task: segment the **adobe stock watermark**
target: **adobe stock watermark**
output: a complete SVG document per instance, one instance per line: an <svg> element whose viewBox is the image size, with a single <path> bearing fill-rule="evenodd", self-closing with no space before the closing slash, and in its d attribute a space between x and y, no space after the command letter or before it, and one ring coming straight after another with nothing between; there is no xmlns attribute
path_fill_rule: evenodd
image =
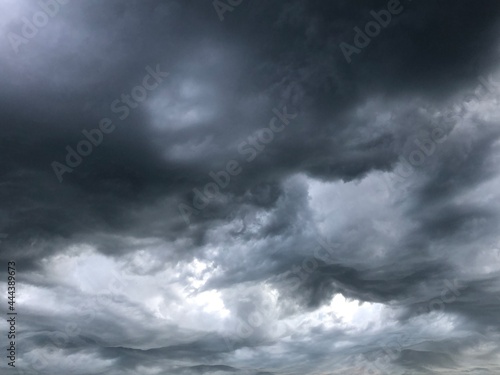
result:
<svg viewBox="0 0 500 375"><path fill-rule="evenodd" d="M7 33L7 38L12 48L16 54L18 54L22 45L25 45L39 33L39 30L47 26L51 18L54 18L60 11L60 6L68 3L68 0L42 0L37 2L40 10L36 12L29 18L25 16L21 17L22 25L20 30L20 34L11 31Z"/></svg>
<svg viewBox="0 0 500 375"><path fill-rule="evenodd" d="M88 156L93 152L94 148L102 144L105 134L110 134L117 128L110 117L104 117L99 122L97 127L89 130L82 130L83 139L73 147L68 144L65 148L67 152L64 163L57 161L52 161L51 166L60 184L63 180L63 175L71 172L82 163L84 158ZM133 87L130 93L122 94L120 98L113 101L110 105L110 111L115 114L119 114L118 119L122 121L126 119L130 114L132 110L136 108L148 98L148 92L155 90L170 73L159 70L161 69L158 63L155 68L148 66L145 69L147 73L142 80L137 86Z"/></svg>
<svg viewBox="0 0 500 375"><path fill-rule="evenodd" d="M318 245L315 249L313 255L304 259L300 265L294 265L287 275L286 281L288 290L294 291L308 279L319 267L319 261L329 264L335 262L337 250L340 245L336 243L331 243L322 238L318 235L315 239ZM404 348L404 341L400 337L395 340L392 340L387 344L382 345L378 353L379 361L373 361L363 355L364 359L362 363L358 363L356 369L360 374L367 375L378 375L386 374L386 370L382 368L382 364L397 359L399 355ZM413 313L411 317L427 314L434 312L441 313L445 312L445 305L455 302L461 294L459 290L461 286L458 280L444 280L444 287L438 296L425 303L420 305Z"/></svg>
<svg viewBox="0 0 500 375"><path fill-rule="evenodd" d="M490 94L495 94L498 90L500 80L491 74L486 78L480 75L478 78L478 85L474 91L464 95L463 100L455 105L445 113L440 124L433 123L434 126L427 136L418 138L413 141L415 146L409 153L407 157L399 156L399 162L390 175L383 175L389 192L395 189L395 184L402 182L414 174L417 169L425 164L426 160L435 153L439 145L445 142L449 136L449 127L462 117L465 111L476 106Z"/></svg>
<svg viewBox="0 0 500 375"><path fill-rule="evenodd" d="M281 336L290 330L290 326L284 322L279 320L279 316L271 301L265 299L264 303L259 306L251 299L244 300L252 303L252 307L251 312L244 317L238 317L235 326L235 332L232 336L222 335L228 349L232 351L236 349L235 345L239 342L249 338L265 327L269 329L270 334L275 337ZM261 340L265 340L264 336Z"/></svg>
<svg viewBox="0 0 500 375"><path fill-rule="evenodd" d="M243 1L244 0L213 0L212 4L217 14L220 21L222 22L224 19L224 14L227 12L233 12L236 7L240 5Z"/></svg>
<svg viewBox="0 0 500 375"><path fill-rule="evenodd" d="M365 372L361 374L385 374L386 370L381 367L382 362L388 364L398 359L401 353L411 342L411 335L403 334L388 343L381 346L381 349L378 353L378 361L371 361L366 357L367 361L363 364L362 368ZM455 302L461 294L459 289L461 285L457 279L452 281L448 280L444 280L445 287L441 292L439 297L434 298L424 305L419 307L412 317L433 312L443 313L445 310L445 305Z"/></svg>
<svg viewBox="0 0 500 375"><path fill-rule="evenodd" d="M384 175L385 182L389 190L396 183L401 183L415 173L416 168L421 167L426 162L427 158L433 155L437 149L437 145L444 143L448 137L448 134L442 126L436 125L427 136L421 137L413 140L414 145L413 149L409 152L408 157L401 155L398 163L392 174L390 176Z"/></svg>
<svg viewBox="0 0 500 375"><path fill-rule="evenodd" d="M394 16L398 15L403 12L404 7L399 0L389 0L387 4L387 10L370 11L370 15L372 16L373 20L367 22L365 25L363 31L359 26L354 27L355 34L353 42L354 45L345 42L341 42L339 46L347 62L351 64L352 60L351 55L361 53L362 49L366 47L371 43L372 39L378 36L383 28L387 28Z"/></svg>
<svg viewBox="0 0 500 375"><path fill-rule="evenodd" d="M500 77L489 74L487 78L481 75L477 78L478 84L475 89L471 92L465 94L461 102L454 105L454 108L449 111L450 115L449 116L461 117L462 113L469 109L473 109L475 107L490 95L494 95L498 93L498 89L500 85Z"/></svg>
<svg viewBox="0 0 500 375"><path fill-rule="evenodd" d="M227 161L224 169L216 172L210 171L208 175L212 181L208 182L201 188L196 188L192 189L193 197L191 206L184 203L178 204L178 209L181 216L187 225L189 225L191 216L199 214L202 210L206 208L211 201L217 198L221 194L221 190L228 187L232 178L237 176L242 173L243 169L241 163L234 159ZM247 163L251 162L260 154L265 150L266 146L274 140L276 134L282 132L289 125L291 120L296 118L298 113L289 113L286 105L281 111L275 108L271 111L276 115L270 121L267 127L261 128L238 145L238 153L242 156L244 156Z"/></svg>

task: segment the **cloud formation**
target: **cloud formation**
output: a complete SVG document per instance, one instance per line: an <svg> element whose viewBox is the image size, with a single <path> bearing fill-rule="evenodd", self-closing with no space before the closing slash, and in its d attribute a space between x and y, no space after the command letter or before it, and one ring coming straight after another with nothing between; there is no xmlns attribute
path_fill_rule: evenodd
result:
<svg viewBox="0 0 500 375"><path fill-rule="evenodd" d="M0 210L1 262L16 261L19 321L15 370L4 359L0 366L18 374L181 374L478 374L495 374L500 372L500 279L499 196L500 75L498 71L500 6L496 1L341 1L297 0L270 2L229 1L100 1L9 0L0 5L2 113ZM7 306L7 284L2 284L1 304Z"/></svg>

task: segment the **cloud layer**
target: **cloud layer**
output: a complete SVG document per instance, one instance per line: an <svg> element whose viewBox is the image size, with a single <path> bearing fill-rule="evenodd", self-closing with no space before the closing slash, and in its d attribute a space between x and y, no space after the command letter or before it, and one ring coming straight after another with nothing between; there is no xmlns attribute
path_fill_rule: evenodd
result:
<svg viewBox="0 0 500 375"><path fill-rule="evenodd" d="M1 261L16 260L18 327L16 370L21 374L213 374L495 374L500 372L500 276L499 199L500 75L498 71L500 4L494 1L305 1L138 1L8 1L0 6L2 90L0 219ZM365 35L377 18L389 15L374 37ZM7 285L2 286L1 301L7 307ZM342 43L357 50L346 58Z"/></svg>

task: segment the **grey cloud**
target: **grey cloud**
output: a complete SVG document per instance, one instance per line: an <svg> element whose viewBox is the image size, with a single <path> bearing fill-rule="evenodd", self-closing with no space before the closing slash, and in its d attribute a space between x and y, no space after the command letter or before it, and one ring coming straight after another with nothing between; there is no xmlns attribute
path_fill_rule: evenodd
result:
<svg viewBox="0 0 500 375"><path fill-rule="evenodd" d="M66 373L73 361L73 373L281 374L362 371L373 359L385 373L498 373L498 206L498 143L497 80L481 88L479 79L497 71L499 7L496 1L400 1L404 9L348 63L339 45L354 42L356 26L362 28L374 17L369 11L387 9L388 1L368 0L359 3L318 1L240 2L220 20L212 2L179 1L67 2L16 54L7 38L2 39L2 93L0 158L2 207L0 211L1 261L16 260L19 270L19 307L26 335L19 338L19 361L29 374L35 373L30 364L62 324L77 324L82 332L47 355L50 374ZM50 163L66 163L67 145L75 149L85 130L98 129L101 119L109 117L116 128L59 183ZM179 211L180 204L193 205L196 194L234 159L242 169L212 200L186 223ZM148 65L169 73L123 120L110 106L143 82ZM31 18L40 5L21 0L0 18L3 33L22 33L23 17ZM294 114L281 132L276 130L268 144L257 135L285 110ZM411 338L390 357L381 348L396 332ZM439 312L434 311L449 282L457 281L459 294ZM237 332L238 327L260 311L267 313L246 338ZM106 266L121 276L122 288L105 290ZM98 296L90 323L79 305ZM356 314L374 319L379 323L364 327ZM346 298L345 306L329 306L339 294ZM48 310L36 295L45 296Z"/></svg>

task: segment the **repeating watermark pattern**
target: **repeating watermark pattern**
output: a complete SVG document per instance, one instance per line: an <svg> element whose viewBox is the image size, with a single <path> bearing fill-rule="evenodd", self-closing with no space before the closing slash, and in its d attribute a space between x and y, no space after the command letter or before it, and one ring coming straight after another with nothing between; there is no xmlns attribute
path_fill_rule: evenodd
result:
<svg viewBox="0 0 500 375"><path fill-rule="evenodd" d="M315 249L313 255L304 259L300 265L294 265L287 275L286 281L288 290L297 290L318 268L321 262L328 264L332 264L335 260L335 255L340 244L331 243L322 238L318 235L315 239L318 245ZM402 350L407 346L410 337L406 335L400 335L395 340L383 345L377 354L377 360L370 360L366 355L356 359L362 362L356 365L356 369L360 374L367 375L381 375L386 373L382 366L384 364L397 359ZM439 296L419 306L413 313L411 318L434 312L442 313L445 309L445 305L455 302L460 295L460 282L456 279L452 281L448 280L444 280L445 287L441 292ZM248 330L248 324L244 327Z"/></svg>
<svg viewBox="0 0 500 375"><path fill-rule="evenodd" d="M105 134L110 134L117 128L110 117L104 117L99 122L96 128L89 130L82 130L83 139L74 147L67 145L65 149L67 152L64 163L57 161L52 161L51 166L60 184L63 180L63 175L71 172L82 163L84 158L88 156L93 152L94 148L102 144ZM148 65L145 69L147 73L143 78L140 84L136 86L127 94L122 94L120 98L113 101L110 105L110 111L115 114L119 114L118 120L124 121L130 114L132 109L135 109L148 98L148 92L155 90L170 73L161 71L160 65L158 63L154 69Z"/></svg>
<svg viewBox="0 0 500 375"><path fill-rule="evenodd" d="M399 335L388 343L382 345L380 350L376 354L376 360L372 360L365 355L363 363L359 370L361 370L360 374L367 375L379 375L386 374L386 370L381 366L384 364L388 364L398 359L402 351L411 344L412 338L408 333ZM423 314L427 314L433 312L443 313L445 309L445 305L455 302L461 294L459 290L461 286L459 281L455 279L454 281L444 280L445 287L441 292L439 296L429 301L424 305L420 307L413 313L412 318Z"/></svg>
<svg viewBox="0 0 500 375"><path fill-rule="evenodd" d="M450 128L456 121L462 119L465 112L477 105L489 95L491 95L498 91L500 81L491 74L486 78L480 75L477 79L479 83L474 91L464 95L463 100L449 108L446 111L441 117L442 121L437 124L434 119L433 128L424 136L413 140L415 147L408 153L407 157L400 155L398 164L395 169L389 174L383 175L387 189L391 192L401 183L414 174L419 167L423 166L426 162L438 149L438 145L442 144L449 138Z"/></svg>
<svg viewBox="0 0 500 375"><path fill-rule="evenodd" d="M244 0L213 0L212 4L216 12L218 17L221 22L224 21L224 14L227 12L233 12L236 7L240 5L243 1Z"/></svg>
<svg viewBox="0 0 500 375"><path fill-rule="evenodd" d="M236 345L245 339L249 339L261 327L267 322L272 321L272 332L279 337L292 329L289 325L278 319L275 311L269 303L258 306L250 299L245 299L252 304L251 311L246 318L238 318L235 328L235 332L232 336L224 335L223 337L228 349L232 351L237 349ZM397 359L401 353L411 342L412 337L407 334L401 334L381 345L379 350L373 355L374 359L365 354L354 356L356 373L366 375L381 375L386 373L384 366ZM292 291L308 279L319 266L319 261L330 263L334 262L336 250L339 245L333 244L318 236L316 240L318 244L314 252L314 256L306 258L300 265L294 265L289 274L287 289ZM422 304L412 313L409 319L434 312L441 313L445 312L445 305L455 302L460 295L460 282L456 279L452 281L445 279L443 288L438 296Z"/></svg>
<svg viewBox="0 0 500 375"><path fill-rule="evenodd" d="M245 317L238 317L234 327L234 334L230 336L228 335L223 335L223 338L228 349L232 351L236 349L236 344L240 343L243 340L248 339L257 333L260 328L265 326L272 337L279 337L290 331L291 327L280 319L275 308L273 308L273 304L268 299L265 303L258 305L250 298L242 299L238 302L246 302L252 305L248 308L249 312ZM261 341L266 340L265 336L260 338Z"/></svg>
<svg viewBox="0 0 500 375"><path fill-rule="evenodd" d="M31 18L24 16L21 19L22 25L19 33L13 32L12 31L7 33L7 38L12 48L16 54L18 54L22 45L25 45L39 33L39 30L47 26L51 18L55 18L60 11L60 6L68 3L68 0L42 0L37 2L40 10L34 13Z"/></svg>
<svg viewBox="0 0 500 375"><path fill-rule="evenodd" d="M199 214L202 210L206 208L211 201L221 194L221 189L225 189L229 186L232 177L235 177L241 174L243 170L241 163L234 159L227 161L225 169L215 172L211 170L208 174L212 181L208 182L201 188L193 188L192 206L182 203L178 204L178 209L181 216L188 226L191 221L191 216ZM272 110L275 116L270 119L268 126L260 129L252 135L248 136L246 140L238 144L238 153L242 156L247 163L251 162L266 149L266 145L270 144L275 138L275 134L283 131L290 122L298 116L298 113L289 112L287 106L284 106L281 111L276 108Z"/></svg>
<svg viewBox="0 0 500 375"><path fill-rule="evenodd" d="M355 35L353 41L353 45L345 42L341 42L339 46L348 64L352 62L351 56L354 54L358 54L371 43L372 39L378 36L383 28L387 28L391 22L394 16L401 14L405 9L400 0L389 0L387 4L387 9L385 10L373 11L375 10L370 11L370 15L372 16L373 20L368 21L362 30L359 26L354 27ZM411 2L411 0L406 1Z"/></svg>
<svg viewBox="0 0 500 375"><path fill-rule="evenodd" d="M407 157L401 155L395 168L390 175L384 175L386 185L389 191L394 190L394 186L404 181L417 171L415 170L425 164L426 160L434 154L438 145L443 143L448 139L449 131L445 128L446 124L433 124L434 128L425 136L413 140L414 145L413 149L409 152Z"/></svg>

